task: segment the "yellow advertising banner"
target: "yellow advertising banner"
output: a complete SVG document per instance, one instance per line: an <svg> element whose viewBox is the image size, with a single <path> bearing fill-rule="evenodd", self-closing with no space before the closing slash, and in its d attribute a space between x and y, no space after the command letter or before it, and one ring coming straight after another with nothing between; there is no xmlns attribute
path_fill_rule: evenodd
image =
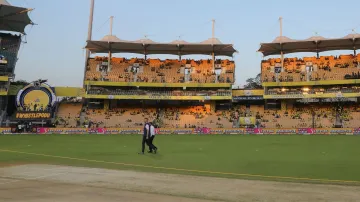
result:
<svg viewBox="0 0 360 202"><path fill-rule="evenodd" d="M262 96L264 94L264 90L248 90L238 89L234 89L232 90L232 94L235 98L235 96Z"/></svg>

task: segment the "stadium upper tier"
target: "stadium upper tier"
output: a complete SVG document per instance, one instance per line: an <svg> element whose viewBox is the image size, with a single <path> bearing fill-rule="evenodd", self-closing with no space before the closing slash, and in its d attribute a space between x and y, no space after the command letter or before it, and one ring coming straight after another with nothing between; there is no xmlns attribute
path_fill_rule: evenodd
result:
<svg viewBox="0 0 360 202"><path fill-rule="evenodd" d="M105 57L96 57L89 60L86 75L86 81L100 81L123 82L135 82L158 83L227 83L231 84L234 83L235 62L228 60L215 60L215 71L213 68L212 60L177 60L142 59L134 58L130 59L120 58L112 58L110 69L108 67L108 59Z"/></svg>
<svg viewBox="0 0 360 202"><path fill-rule="evenodd" d="M316 81L320 84L352 84L348 82L342 82L340 80L360 79L360 54L356 55L340 55L339 57L333 56L322 56L319 58L315 57L293 58L285 58L282 69L281 58L272 58L261 62L262 74L262 81L264 86L271 86L271 82L312 82ZM301 85L307 85L307 83L298 83ZM339 81L341 82L328 82L330 81ZM320 83L326 81L329 83Z"/></svg>

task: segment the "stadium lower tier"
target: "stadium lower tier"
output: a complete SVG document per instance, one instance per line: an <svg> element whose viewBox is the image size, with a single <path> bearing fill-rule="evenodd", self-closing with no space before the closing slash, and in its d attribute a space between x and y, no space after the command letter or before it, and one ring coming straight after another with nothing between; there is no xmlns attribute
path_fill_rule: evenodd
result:
<svg viewBox="0 0 360 202"><path fill-rule="evenodd" d="M82 106L81 104L73 103L65 103L60 105L57 115L56 127L71 127L122 128L138 128L143 126L144 119L147 118L152 121L161 128L195 128L199 127L216 128L254 128L331 128L335 127L350 128L358 128L360 125L360 109L357 104L353 103L300 104L287 104L280 107L283 109L264 109L264 105L247 105L235 104L226 106L210 102L183 105L182 103L166 105L160 103L149 106L147 102L135 101L131 105L127 104L95 101L89 101L87 105Z"/></svg>

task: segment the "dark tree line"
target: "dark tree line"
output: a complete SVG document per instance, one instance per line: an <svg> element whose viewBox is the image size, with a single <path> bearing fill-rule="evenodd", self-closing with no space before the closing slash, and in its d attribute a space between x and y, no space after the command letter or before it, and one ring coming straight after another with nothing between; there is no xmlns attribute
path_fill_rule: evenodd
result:
<svg viewBox="0 0 360 202"><path fill-rule="evenodd" d="M25 80L18 80L10 83L12 84L10 85L23 85L25 86L31 83Z"/></svg>
<svg viewBox="0 0 360 202"><path fill-rule="evenodd" d="M246 84L244 86L245 89L262 89L261 80L261 73L257 74L257 76L253 78L249 78L246 80Z"/></svg>

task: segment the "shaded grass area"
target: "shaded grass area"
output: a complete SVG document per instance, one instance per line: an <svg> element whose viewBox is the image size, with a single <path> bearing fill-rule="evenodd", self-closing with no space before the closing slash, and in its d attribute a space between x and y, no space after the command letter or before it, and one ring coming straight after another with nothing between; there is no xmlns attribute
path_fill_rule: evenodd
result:
<svg viewBox="0 0 360 202"><path fill-rule="evenodd" d="M164 169L121 165L115 162L161 167L217 172L273 176L303 178L309 178L352 181L360 181L360 138L355 136L270 136L232 136L214 135L208 136L182 135L156 136L155 143L159 148L159 154L137 155L141 147L141 135L135 135L11 135L2 135L0 139L0 149L5 149L17 151L94 160L102 162L87 161L65 158L57 158L46 156L41 156L18 153L0 152L0 165L26 163L40 163L116 169L128 169L142 171L218 176L233 178L251 178L290 181L295 179L268 178L259 176L249 176L214 173L192 172L181 170L170 170Z"/></svg>

